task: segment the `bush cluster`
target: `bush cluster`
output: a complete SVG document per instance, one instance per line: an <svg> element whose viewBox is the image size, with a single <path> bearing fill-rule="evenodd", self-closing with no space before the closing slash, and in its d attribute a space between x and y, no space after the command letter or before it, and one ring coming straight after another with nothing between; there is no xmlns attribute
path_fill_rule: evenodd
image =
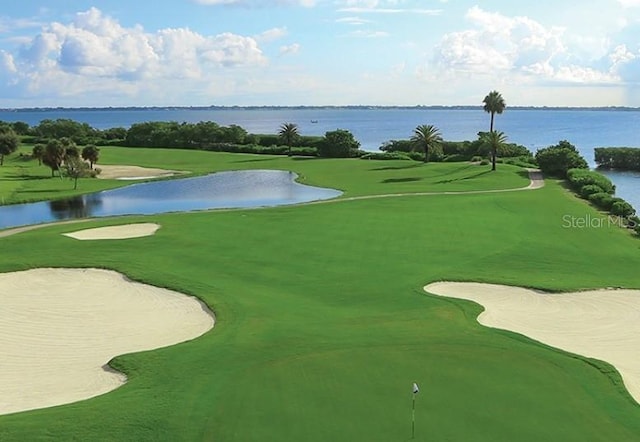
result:
<svg viewBox="0 0 640 442"><path fill-rule="evenodd" d="M594 171L583 169L571 169L567 171L567 178L572 189L583 198L589 200L592 204L601 209L609 212L613 215L622 217L626 219L629 225L636 225L630 222L630 218L635 214L635 209L627 202L623 199L614 196L615 191L615 187L611 181L603 175Z"/></svg>
<svg viewBox="0 0 640 442"><path fill-rule="evenodd" d="M478 162L490 156L491 149L486 140L487 132L479 132L477 140L471 141L442 141L438 147L432 150L429 160L436 162L442 161L447 162L454 162L471 161ZM526 147L513 143L506 143L500 147L497 153L499 157L515 159L510 164L526 167L535 166L536 162L534 156ZM388 140L379 149L384 152L403 152L408 153L413 152L416 148L415 144L410 140Z"/></svg>
<svg viewBox="0 0 640 442"><path fill-rule="evenodd" d="M586 169L576 168L567 170L567 178L573 189L581 193L581 188L587 185L596 185L604 192L611 194L615 194L615 187L611 181L605 176L597 172Z"/></svg>
<svg viewBox="0 0 640 442"><path fill-rule="evenodd" d="M608 169L629 170L640 171L640 148L618 147L609 147L607 148L595 148L595 161L598 167Z"/></svg>
<svg viewBox="0 0 640 442"><path fill-rule="evenodd" d="M561 178L566 178L569 170L574 168L583 169L588 169L588 165L585 159L579 153L575 146L564 140L555 145L538 150L535 156L535 159L541 171L546 175L555 176Z"/></svg>

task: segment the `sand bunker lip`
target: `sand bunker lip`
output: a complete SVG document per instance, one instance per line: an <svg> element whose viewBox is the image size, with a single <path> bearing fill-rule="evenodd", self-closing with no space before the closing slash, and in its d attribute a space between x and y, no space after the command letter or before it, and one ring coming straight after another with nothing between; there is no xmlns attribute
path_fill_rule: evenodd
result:
<svg viewBox="0 0 640 442"><path fill-rule="evenodd" d="M44 268L11 273L0 274L0 297L2 301L0 312L0 353L2 357L2 375L0 379L0 415L70 403L104 394L124 384L126 377L105 365L117 355L161 348L190 340L202 335L214 326L213 313L197 299L176 292L131 281L118 272L96 269L62 269Z"/></svg>
<svg viewBox="0 0 640 442"><path fill-rule="evenodd" d="M133 224L130 224L114 226L110 226L95 228L81 230L62 234L65 236L80 240L106 240L127 239L144 237L153 235L160 227L160 225L155 223L137 223Z"/></svg>
<svg viewBox="0 0 640 442"><path fill-rule="evenodd" d="M607 362L615 367L621 375L627 389L636 402L640 403L640 359L637 354L640 347L640 290L621 289L615 290L606 289L571 293L551 294L524 288L480 283L436 282L424 287L425 291L436 295L473 301L483 306L486 310L476 318L480 324L519 333L543 343L569 352Z"/></svg>
<svg viewBox="0 0 640 442"><path fill-rule="evenodd" d="M153 168L149 168L137 166L121 165L96 165L101 171L97 177L103 179L134 180L139 180L166 177L186 173L181 171Z"/></svg>

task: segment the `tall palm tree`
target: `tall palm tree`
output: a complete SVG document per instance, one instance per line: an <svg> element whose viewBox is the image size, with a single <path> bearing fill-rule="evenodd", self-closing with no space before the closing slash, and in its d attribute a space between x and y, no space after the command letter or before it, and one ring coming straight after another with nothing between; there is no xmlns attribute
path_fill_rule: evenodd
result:
<svg viewBox="0 0 640 442"><path fill-rule="evenodd" d="M494 114L501 114L505 110L506 106L504 99L499 92L494 90L489 93L483 100L484 106L483 108L485 112L490 113L491 117L490 124L490 132L494 131L493 130L494 122Z"/></svg>
<svg viewBox="0 0 640 442"><path fill-rule="evenodd" d="M428 162L429 154L430 149L439 145L442 140L439 130L434 125L419 125L414 130L414 134L410 141L414 142L416 147L421 147L424 151L424 163Z"/></svg>
<svg viewBox="0 0 640 442"><path fill-rule="evenodd" d="M299 137L297 124L293 123L283 123L280 127L280 129L278 133L280 137L285 143L288 147L288 156L292 155L291 149L293 144L297 139Z"/></svg>
<svg viewBox="0 0 640 442"><path fill-rule="evenodd" d="M491 148L492 162L492 171L496 171L496 157L498 149L507 141L507 137L503 132L491 131L486 136L486 141Z"/></svg>

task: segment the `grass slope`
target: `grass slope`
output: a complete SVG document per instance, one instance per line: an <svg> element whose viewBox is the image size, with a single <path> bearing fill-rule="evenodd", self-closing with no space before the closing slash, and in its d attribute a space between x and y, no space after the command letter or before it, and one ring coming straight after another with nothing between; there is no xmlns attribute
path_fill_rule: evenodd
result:
<svg viewBox="0 0 640 442"><path fill-rule="evenodd" d="M640 435L640 408L626 393L617 374L607 365L551 349L516 334L484 328L475 322L481 307L472 303L429 296L422 291L423 284L439 279L483 281L564 290L610 286L639 287L640 243L620 228L564 229L563 216L598 215L593 209L571 196L558 183L550 182L542 190L499 194L402 197L272 209L166 215L90 222L83 228L145 219L161 223L163 227L154 237L97 243L76 241L59 235L78 226L56 226L1 239L0 271L48 266L105 267L121 271L135 279L197 295L214 308L218 321L215 329L200 339L170 348L115 358L114 365L128 374L130 382L110 394L76 404L0 417L0 440L76 440L355 441L401 441L410 439L411 383L417 381L421 387L416 410L416 440L461 441L632 441ZM357 175L368 176L371 193L402 191L416 182L382 182L423 172L423 183L460 176L465 165L408 169L358 170L365 161L301 161L305 178L318 184L335 185L353 196L368 189ZM500 167L502 175L475 177L476 185L514 187L526 184L514 168ZM466 184L455 178L441 188L448 190ZM264 160L263 167L275 167L279 160Z"/></svg>

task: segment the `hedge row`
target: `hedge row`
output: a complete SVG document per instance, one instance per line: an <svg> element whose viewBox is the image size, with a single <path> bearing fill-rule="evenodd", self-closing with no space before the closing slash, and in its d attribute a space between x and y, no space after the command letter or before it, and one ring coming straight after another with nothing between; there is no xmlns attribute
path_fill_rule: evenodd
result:
<svg viewBox="0 0 640 442"><path fill-rule="evenodd" d="M568 180L573 190L583 198L588 200L597 207L603 210L607 211L613 215L625 218L629 227L636 227L636 223L630 219L635 213L633 206L621 198L614 196L615 191L615 187L611 181L603 175L597 172L584 169L570 169L567 173ZM640 231L636 228L636 232L640 233Z"/></svg>
<svg viewBox="0 0 640 442"><path fill-rule="evenodd" d="M575 168L567 170L567 178L573 189L581 193L582 186L591 185L596 185L604 192L611 194L615 194L615 185L605 176L597 172L581 168Z"/></svg>

